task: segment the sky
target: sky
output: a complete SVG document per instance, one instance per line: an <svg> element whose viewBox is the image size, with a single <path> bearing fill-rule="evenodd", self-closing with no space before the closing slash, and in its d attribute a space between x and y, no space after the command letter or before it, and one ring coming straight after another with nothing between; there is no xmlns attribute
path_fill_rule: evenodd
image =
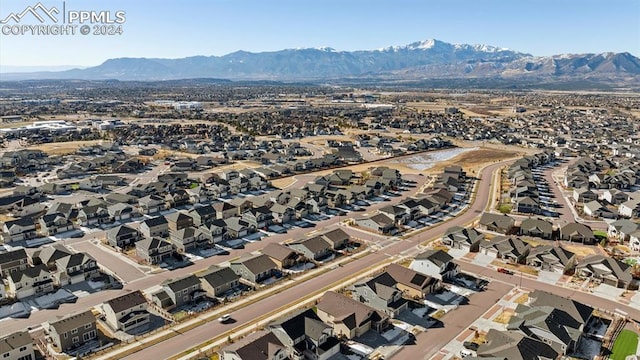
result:
<svg viewBox="0 0 640 360"><path fill-rule="evenodd" d="M69 10L106 11L114 19L116 11L124 11L125 20L121 25L122 35L79 34L80 24L76 23L74 35L50 35L10 34L26 25L41 24L29 13L17 23L11 19L0 27L0 68L11 66L95 66L110 58L125 57L146 57L177 58L199 55L222 55L239 50L255 52L272 51L288 48L321 47L327 46L340 50L369 50L409 43L432 38L452 43L485 44L508 48L535 55L549 55L567 53L627 52L640 57L640 0L343 0L127 0L41 0L47 9L54 7L67 14ZM37 0L0 0L0 20L37 4ZM45 25L56 24L46 18ZM85 23L92 29L95 24Z"/></svg>

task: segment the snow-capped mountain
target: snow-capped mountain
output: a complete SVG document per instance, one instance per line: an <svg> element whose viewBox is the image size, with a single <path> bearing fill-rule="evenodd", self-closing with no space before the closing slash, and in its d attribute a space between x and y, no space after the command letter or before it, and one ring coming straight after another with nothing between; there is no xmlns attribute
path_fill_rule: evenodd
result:
<svg viewBox="0 0 640 360"><path fill-rule="evenodd" d="M234 80L280 80L285 81L347 79L394 79L403 80L489 78L508 79L513 82L523 78L599 79L609 81L621 79L640 82L640 60L629 53L577 54L566 54L548 57L537 57L500 47L485 45L452 44L434 39L430 39L401 46L392 46L377 50L339 51L329 47L294 49L257 53L239 51L222 56L197 56L178 59L124 58L111 59L96 67L55 72L3 75L3 80L20 79L80 79L157 80L203 78L220 78Z"/></svg>

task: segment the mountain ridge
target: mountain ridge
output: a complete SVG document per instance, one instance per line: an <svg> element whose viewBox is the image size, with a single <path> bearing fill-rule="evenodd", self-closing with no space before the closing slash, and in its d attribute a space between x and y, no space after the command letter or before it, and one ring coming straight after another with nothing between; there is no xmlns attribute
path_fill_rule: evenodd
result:
<svg viewBox="0 0 640 360"><path fill-rule="evenodd" d="M523 78L546 80L585 80L613 83L640 84L640 59L627 52L621 53L610 53L564 54L549 56L537 56L508 49L484 44L453 44L434 39L429 39L398 46L392 46L375 50L339 51L329 47L293 49L254 53L240 50L221 56L208 56L200 55L175 59L126 57L109 59L97 66L81 69L33 73L3 74L4 80L45 79L121 80L150 81L201 78L216 78L233 80L318 81L360 77L403 80L485 78L519 81Z"/></svg>

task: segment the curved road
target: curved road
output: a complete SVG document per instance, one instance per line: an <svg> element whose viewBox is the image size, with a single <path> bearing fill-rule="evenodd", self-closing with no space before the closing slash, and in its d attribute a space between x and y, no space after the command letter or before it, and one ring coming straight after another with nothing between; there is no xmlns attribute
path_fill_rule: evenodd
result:
<svg viewBox="0 0 640 360"><path fill-rule="evenodd" d="M286 305L290 308L294 308L300 299L321 289L349 278L349 274L355 274L370 266L383 262L391 256L407 251L424 242L441 235L448 227L457 225L463 226L472 221L482 212L489 198L491 176L494 171L504 163L496 163L485 168L481 173L482 178L478 184L476 198L467 211L463 214L445 223L434 226L408 239L398 241L380 251L369 254L359 259L346 264L338 270L330 271L308 280L299 285L283 291L278 294L259 301L233 314L236 321L233 327L213 321L191 330L177 335L158 344L143 349L136 353L124 358L133 360L143 358L166 358L180 353L234 328L239 328L252 325L255 319Z"/></svg>

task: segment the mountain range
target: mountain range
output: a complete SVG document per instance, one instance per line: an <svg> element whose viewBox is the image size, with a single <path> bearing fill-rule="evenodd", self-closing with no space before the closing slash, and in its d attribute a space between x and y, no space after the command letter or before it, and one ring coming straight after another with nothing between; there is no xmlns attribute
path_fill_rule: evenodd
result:
<svg viewBox="0 0 640 360"><path fill-rule="evenodd" d="M46 79L125 80L148 81L199 78L217 78L235 80L320 81L374 79L388 81L414 81L440 79L491 79L503 81L545 81L549 82L576 81L587 81L596 83L627 84L636 87L640 85L640 59L629 53L569 54L550 56L537 56L488 45L453 44L433 39L413 43L403 46L396 46L373 50L351 51L337 51L331 48L307 48L255 53L239 51L222 56L196 56L177 59L143 58L120 58L110 59L95 67L62 71L2 74L4 80Z"/></svg>

